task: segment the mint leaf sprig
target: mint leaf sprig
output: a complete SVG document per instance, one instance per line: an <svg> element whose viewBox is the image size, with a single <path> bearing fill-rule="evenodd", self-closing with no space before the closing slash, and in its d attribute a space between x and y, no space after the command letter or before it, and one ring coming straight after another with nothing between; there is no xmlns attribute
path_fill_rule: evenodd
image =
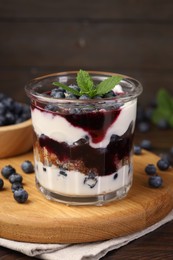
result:
<svg viewBox="0 0 173 260"><path fill-rule="evenodd" d="M102 96L112 90L122 79L122 77L120 76L112 76L106 79L99 83L100 84L94 85L94 84L93 80L87 71L81 70L78 71L76 79L77 84L80 89L79 91L69 87L69 86L66 85L59 82L55 82L51 83L55 86L56 86L60 87L73 94L77 96L87 95L91 98L93 98L96 96Z"/></svg>
<svg viewBox="0 0 173 260"><path fill-rule="evenodd" d="M164 120L163 119L173 128L173 97L164 89L160 89L157 94L156 98L157 106L154 110L152 116L152 121L154 124L158 124L160 120Z"/></svg>

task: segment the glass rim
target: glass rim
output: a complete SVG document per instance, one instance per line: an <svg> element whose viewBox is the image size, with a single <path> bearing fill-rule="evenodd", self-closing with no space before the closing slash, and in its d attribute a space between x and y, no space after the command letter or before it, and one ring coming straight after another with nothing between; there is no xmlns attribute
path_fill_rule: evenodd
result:
<svg viewBox="0 0 173 260"><path fill-rule="evenodd" d="M36 92L36 87L34 88L35 84L36 84L40 82L40 84L43 80L55 77L62 77L64 76L69 77L69 76L73 77L77 75L78 71L75 70L73 71L56 72L54 73L46 74L42 76L34 78L26 83L25 88L26 93L28 97L32 100L34 100L38 101L42 103L52 103L56 104L61 103L67 104L72 103L84 104L88 103L90 104L108 102L127 102L137 98L142 92L143 90L142 84L139 81L132 77L123 74L113 73L115 72L95 71L87 71L93 79L97 77L103 77L107 78L111 76L119 76L123 77L122 81L125 81L129 83L135 87L133 91L130 94L129 92L122 95L118 95L110 98L94 99L76 99L60 98L56 98L42 95L37 90Z"/></svg>

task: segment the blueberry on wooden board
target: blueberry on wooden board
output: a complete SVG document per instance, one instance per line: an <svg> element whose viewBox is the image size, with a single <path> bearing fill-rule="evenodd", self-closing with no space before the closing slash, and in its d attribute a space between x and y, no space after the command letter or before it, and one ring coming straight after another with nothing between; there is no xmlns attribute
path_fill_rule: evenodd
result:
<svg viewBox="0 0 173 260"><path fill-rule="evenodd" d="M154 164L148 164L145 168L145 172L149 175L155 175L156 173L156 168Z"/></svg>
<svg viewBox="0 0 173 260"><path fill-rule="evenodd" d="M19 203L25 203L27 201L28 197L28 192L25 190L21 188L22 189L15 190L13 194L14 199Z"/></svg>
<svg viewBox="0 0 173 260"><path fill-rule="evenodd" d="M0 189L1 191L4 185L4 183L3 179L0 178Z"/></svg>
<svg viewBox="0 0 173 260"><path fill-rule="evenodd" d="M9 179L10 175L17 173L16 172L15 167L14 169L11 165L7 165L5 166L1 169L1 173L4 178Z"/></svg>
<svg viewBox="0 0 173 260"><path fill-rule="evenodd" d="M33 173L34 171L34 167L32 163L30 162L32 161L26 160L21 164L21 166L22 170L26 173Z"/></svg>
<svg viewBox="0 0 173 260"><path fill-rule="evenodd" d="M154 188L158 188L162 186L163 182L162 178L158 175L154 175L156 176L150 176L148 180L148 183L150 187Z"/></svg>
<svg viewBox="0 0 173 260"><path fill-rule="evenodd" d="M11 189L13 193L16 189L17 190L23 188L23 187L22 183L15 182L13 183L12 184Z"/></svg>
<svg viewBox="0 0 173 260"><path fill-rule="evenodd" d="M157 162L157 166L160 170L164 171L168 169L170 165L168 161L163 159L161 159Z"/></svg>
<svg viewBox="0 0 173 260"><path fill-rule="evenodd" d="M13 174L9 176L9 180L11 184L16 183L14 182L22 183L23 178L20 174L14 173L16 174Z"/></svg>
<svg viewBox="0 0 173 260"><path fill-rule="evenodd" d="M141 147L138 145L134 145L134 149L133 150L135 155L141 155L142 151L141 152Z"/></svg>

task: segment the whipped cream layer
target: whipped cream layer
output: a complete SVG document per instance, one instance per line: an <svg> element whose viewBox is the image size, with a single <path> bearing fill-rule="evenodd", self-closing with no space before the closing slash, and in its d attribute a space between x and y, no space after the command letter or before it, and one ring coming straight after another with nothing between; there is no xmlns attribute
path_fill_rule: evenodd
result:
<svg viewBox="0 0 173 260"><path fill-rule="evenodd" d="M36 107L32 109L32 121L34 130L37 135L40 136L43 134L54 140L58 142L64 142L70 145L77 141L85 136L89 136L89 145L94 148L106 148L110 141L111 136L114 134L121 136L126 132L131 122L135 122L136 116L136 100L128 102L120 108L120 112L115 121L110 125L106 131L103 139L99 142L95 143L90 135L88 131L85 130L81 127L72 125L66 118L60 115L39 109ZM106 115L105 118L106 121Z"/></svg>

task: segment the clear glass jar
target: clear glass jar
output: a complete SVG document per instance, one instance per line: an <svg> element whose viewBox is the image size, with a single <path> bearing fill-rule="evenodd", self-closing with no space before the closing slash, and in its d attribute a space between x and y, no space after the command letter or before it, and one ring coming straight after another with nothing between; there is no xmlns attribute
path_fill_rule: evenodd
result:
<svg viewBox="0 0 173 260"><path fill-rule="evenodd" d="M37 186L46 198L72 205L102 205L110 201L120 199L126 196L132 184L133 174L133 163L132 156L133 140L136 116L137 98L142 93L142 86L137 80L123 75L123 80L114 89L115 97L96 99L70 99L68 95L64 98L55 98L49 95L54 87L52 83L56 81L67 85L76 84L76 71L71 72L56 73L34 79L27 84L25 88L28 95L31 101L31 110L34 135L34 143L33 141L35 163L36 181ZM93 80L96 84L111 76L117 74L103 72L91 71L90 74Z"/></svg>

